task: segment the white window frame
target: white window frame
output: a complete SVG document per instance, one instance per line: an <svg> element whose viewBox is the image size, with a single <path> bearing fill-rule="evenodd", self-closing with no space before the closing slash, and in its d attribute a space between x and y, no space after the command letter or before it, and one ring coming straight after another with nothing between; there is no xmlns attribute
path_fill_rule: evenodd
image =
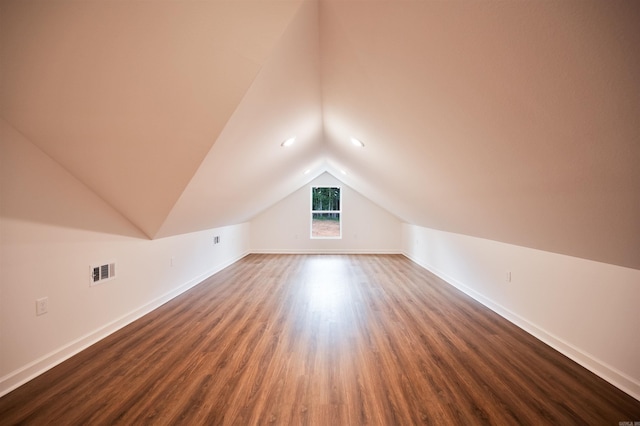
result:
<svg viewBox="0 0 640 426"><path fill-rule="evenodd" d="M342 228L343 218L342 214L343 200L343 193L341 185L311 185L309 193L310 199L310 239L342 239ZM313 236L313 215L317 213L319 214L328 213L337 213L339 216L339 236ZM313 210L313 191L317 188L338 188L340 195L339 205L340 203L340 209L336 210Z"/></svg>

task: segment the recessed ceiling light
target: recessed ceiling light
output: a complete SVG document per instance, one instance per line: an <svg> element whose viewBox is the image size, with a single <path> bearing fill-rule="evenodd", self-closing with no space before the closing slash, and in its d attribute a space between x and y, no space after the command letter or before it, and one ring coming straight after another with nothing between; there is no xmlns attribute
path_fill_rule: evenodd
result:
<svg viewBox="0 0 640 426"><path fill-rule="evenodd" d="M361 141L353 137L350 138L352 144L358 147L364 147L364 143Z"/></svg>
<svg viewBox="0 0 640 426"><path fill-rule="evenodd" d="M295 141L296 138L294 137L290 137L292 138L287 139L281 143L281 146L284 147L288 147L292 145Z"/></svg>
<svg viewBox="0 0 640 426"><path fill-rule="evenodd" d="M304 172L305 175L309 174L311 171L311 169L306 169Z"/></svg>
<svg viewBox="0 0 640 426"><path fill-rule="evenodd" d="M341 169L340 172L345 175L347 175L347 172L343 169Z"/></svg>

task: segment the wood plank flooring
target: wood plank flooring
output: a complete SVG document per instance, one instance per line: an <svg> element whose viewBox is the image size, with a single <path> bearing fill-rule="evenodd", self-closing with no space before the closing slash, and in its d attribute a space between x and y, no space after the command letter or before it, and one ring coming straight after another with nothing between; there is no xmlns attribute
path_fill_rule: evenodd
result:
<svg viewBox="0 0 640 426"><path fill-rule="evenodd" d="M621 421L640 421L640 402L623 393L400 255L250 255L179 297L0 399L0 424L112 425L165 424L205 425L226 424L360 425L454 424L617 425Z"/></svg>

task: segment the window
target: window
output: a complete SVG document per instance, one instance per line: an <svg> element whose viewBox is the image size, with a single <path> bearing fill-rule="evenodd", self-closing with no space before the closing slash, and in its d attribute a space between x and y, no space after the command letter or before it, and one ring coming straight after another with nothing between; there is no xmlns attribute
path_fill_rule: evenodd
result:
<svg viewBox="0 0 640 426"><path fill-rule="evenodd" d="M311 187L311 238L341 238L341 187Z"/></svg>

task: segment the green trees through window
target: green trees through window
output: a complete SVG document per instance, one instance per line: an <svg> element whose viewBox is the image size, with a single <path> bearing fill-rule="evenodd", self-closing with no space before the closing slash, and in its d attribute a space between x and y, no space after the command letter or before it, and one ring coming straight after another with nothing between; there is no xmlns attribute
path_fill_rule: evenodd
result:
<svg viewBox="0 0 640 426"><path fill-rule="evenodd" d="M341 187L311 187L311 238L341 238Z"/></svg>

